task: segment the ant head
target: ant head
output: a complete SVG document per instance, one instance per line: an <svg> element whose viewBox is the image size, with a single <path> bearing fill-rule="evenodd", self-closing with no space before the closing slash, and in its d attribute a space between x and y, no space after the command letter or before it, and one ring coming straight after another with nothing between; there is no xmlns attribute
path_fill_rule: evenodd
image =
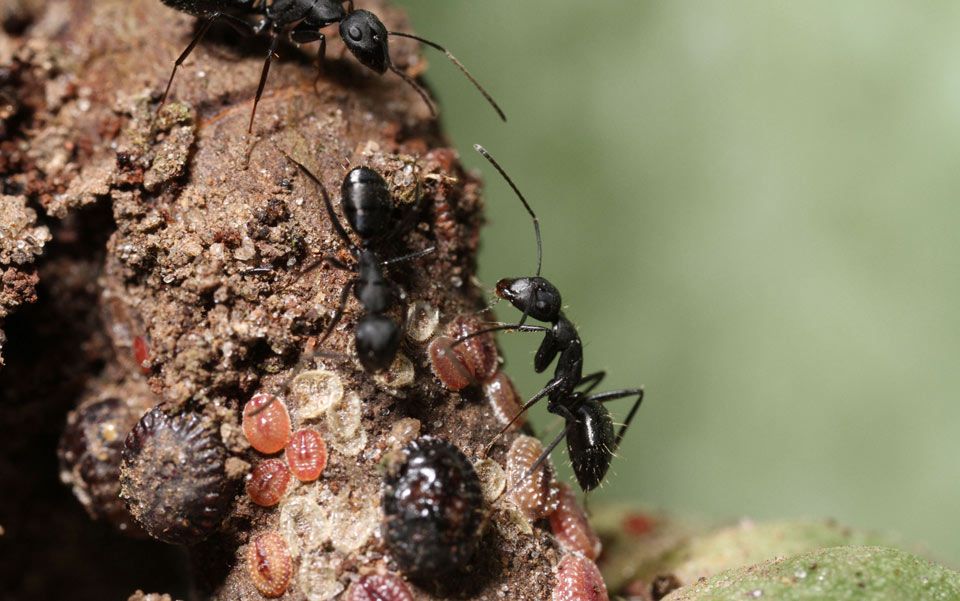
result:
<svg viewBox="0 0 960 601"><path fill-rule="evenodd" d="M508 301L518 309L536 320L546 322L552 322L558 320L562 306L562 302L559 290L545 278L539 277L526 277L513 279L503 279L498 282L496 288L497 296Z"/></svg>
<svg viewBox="0 0 960 601"><path fill-rule="evenodd" d="M358 9L346 16L340 23L339 29L341 37L349 51L355 56L360 63L380 74L384 74L391 65L388 50L388 31L376 15L368 11Z"/></svg>
<svg viewBox="0 0 960 601"><path fill-rule="evenodd" d="M380 174L368 167L357 167L350 171L344 179L341 188L341 201L343 210L349 224L361 239L368 241L382 237L390 233L392 204L388 185Z"/></svg>

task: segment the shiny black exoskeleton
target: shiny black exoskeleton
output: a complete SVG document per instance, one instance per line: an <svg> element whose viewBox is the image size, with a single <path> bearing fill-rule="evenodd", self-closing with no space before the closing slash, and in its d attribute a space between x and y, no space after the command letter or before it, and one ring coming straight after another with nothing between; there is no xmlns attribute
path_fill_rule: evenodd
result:
<svg viewBox="0 0 960 601"><path fill-rule="evenodd" d="M432 578L460 570L468 566L478 546L483 518L483 497L480 481L471 463L456 446L444 440L427 436L413 441L402 450L400 459L388 467L382 493L382 506L384 514L383 537L393 559L403 573L413 578L426 577Z"/></svg>
<svg viewBox="0 0 960 601"><path fill-rule="evenodd" d="M535 356L534 366L537 373L543 373L556 358L555 372L550 381L525 404L520 413L493 438L494 442L524 412L544 397L548 397L548 411L565 418L566 426L527 473L533 473L559 443L566 437L569 454L577 480L584 491L591 491L602 482L615 452L643 400L644 392L641 388L589 394L606 377L603 371L583 376L583 346L575 326L562 312L562 298L558 288L540 275L542 264L542 243L538 219L527 201L507 173L483 147L476 145L476 149L492 164L515 192L532 218L537 242L538 258L536 276L501 279L496 286L496 294L516 307L523 315L517 324L500 324L471 335L494 331L542 332L544 337ZM602 403L632 396L637 398L620 430L615 433L609 413ZM550 327L524 325L528 316L538 321L549 323Z"/></svg>
<svg viewBox="0 0 960 601"><path fill-rule="evenodd" d="M481 93L505 122L506 117L495 101L455 56L438 44L411 34L388 31L379 18L369 11L355 10L353 0L162 0L166 5L201 18L202 22L195 36L176 61L161 102L161 107L166 98L178 68L187 58L215 21L222 20L242 32L255 35L266 32L271 40L255 97L249 127L251 132L257 107L265 86L269 70L281 40L286 38L295 43L319 42L319 59L323 61L326 49L326 36L319 30L339 22L339 33L347 48L361 64L382 75L390 69L415 89L435 115L435 108L427 93L409 76L394 65L390 57L388 39L390 35L411 38L445 53ZM248 22L247 17L258 17L255 23Z"/></svg>
<svg viewBox="0 0 960 601"><path fill-rule="evenodd" d="M398 287L386 277L384 270L387 266L421 257L434 251L434 247L413 253L384 260L374 248L402 229L394 220L391 198L387 182L375 171L365 167L354 168L344 178L341 188L341 207L350 227L360 239L359 245L353 242L335 212L328 193L319 179L301 163L287 156L320 189L328 215L337 234L347 245L355 260L355 265L347 265L335 257L325 256L321 260L339 269L353 272L357 276L342 290L337 309L330 324L318 344L322 343L333 331L342 317L347 299L352 290L365 312L356 325L354 334L355 348L360 362L366 371L376 373L385 370L393 363L403 337L401 325L387 315L400 298Z"/></svg>

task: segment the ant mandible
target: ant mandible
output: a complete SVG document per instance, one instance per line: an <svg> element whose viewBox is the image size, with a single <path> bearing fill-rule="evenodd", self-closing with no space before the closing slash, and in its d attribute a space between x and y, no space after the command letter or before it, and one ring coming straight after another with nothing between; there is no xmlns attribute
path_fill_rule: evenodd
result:
<svg viewBox="0 0 960 601"><path fill-rule="evenodd" d="M320 345L329 337L341 319L351 290L365 311L355 326L355 347L360 363L366 371L377 374L391 365L398 351L401 340L401 326L385 314L395 305L400 296L397 286L387 278L383 268L402 262L419 258L433 252L435 247L384 260L373 247L382 243L399 229L392 227L392 207L388 185L380 174L368 167L357 167L348 172L341 185L341 206L350 227L360 239L359 245L353 242L335 212L327 190L319 179L305 166L284 152L285 156L301 170L320 190L328 216L337 234L347 245L355 261L354 265L349 265L332 256L322 256L313 266L306 268L306 272L325 262L337 269L351 272L357 275L341 292L337 309L328 327L316 345Z"/></svg>
<svg viewBox="0 0 960 601"><path fill-rule="evenodd" d="M527 402L513 419L496 434L487 447L487 452L499 437L525 412L544 397L548 397L548 411L564 418L565 426L561 433L551 442L519 482L523 481L537 469L565 437L577 483L587 493L603 482L613 457L644 398L644 389L636 388L591 394L607 374L602 371L583 376L583 347L575 326L563 313L560 291L550 282L541 276L542 260L542 242L538 218L522 193L499 163L479 144L474 148L490 162L515 192L532 219L537 243L537 267L535 276L501 279L496 286L496 296L508 301L523 313L517 324L501 323L458 339L456 345L472 337L494 331L543 332L544 336L535 356L534 365L536 373L542 373L559 355L554 375L548 383ZM637 397L620 429L615 433L611 416L603 403L632 396ZM549 328L524 324L528 317L551 324Z"/></svg>
<svg viewBox="0 0 960 601"><path fill-rule="evenodd" d="M389 54L388 35L410 38L443 52L460 71L468 78L505 122L506 116L492 97L449 50L431 41L412 34L388 31L380 19L370 11L354 9L354 0L161 0L168 6L201 18L202 22L194 38L176 60L161 101L160 106L164 104L178 69L205 35L215 21L222 20L241 32L257 35L269 30L270 44L255 96L248 129L251 133L255 114L264 89L271 64L275 58L281 39L285 37L297 44L319 42L319 61L324 61L326 49L326 35L319 30L339 22L339 33L347 48L361 64L383 76L389 69L414 88L428 106L432 116L436 117L436 108L424 89L409 76L394 65ZM252 15L261 16L254 25L243 18Z"/></svg>

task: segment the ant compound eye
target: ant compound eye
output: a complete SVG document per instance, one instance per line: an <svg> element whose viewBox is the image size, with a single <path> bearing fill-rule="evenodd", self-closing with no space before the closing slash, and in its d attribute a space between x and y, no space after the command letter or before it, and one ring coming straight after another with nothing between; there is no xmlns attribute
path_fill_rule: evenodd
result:
<svg viewBox="0 0 960 601"><path fill-rule="evenodd" d="M351 26L348 31L348 35L353 41L358 42L362 40L363 36L362 30L357 26Z"/></svg>

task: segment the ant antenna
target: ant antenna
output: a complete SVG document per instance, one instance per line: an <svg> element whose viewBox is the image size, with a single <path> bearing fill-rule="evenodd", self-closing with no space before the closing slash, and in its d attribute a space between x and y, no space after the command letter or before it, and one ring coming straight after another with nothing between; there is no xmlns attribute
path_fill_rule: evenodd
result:
<svg viewBox="0 0 960 601"><path fill-rule="evenodd" d="M412 78L400 69L391 63L388 66L389 69L400 77L418 93L428 107L432 118L436 119L437 115L436 106L425 90Z"/></svg>
<svg viewBox="0 0 960 601"><path fill-rule="evenodd" d="M470 81L484 97L498 114L502 121L506 122L507 119L503 111L492 97L457 58L448 50L436 43L412 34L392 31L387 34L412 39L429 46L445 54L448 58Z"/></svg>
<svg viewBox="0 0 960 601"><path fill-rule="evenodd" d="M537 263L536 276L539 277L541 273L542 261L542 241L539 222L538 218L525 198L513 181L501 166L488 152L485 148L475 143L474 147L483 157L487 159L511 187L523 204L533 221L537 244L537 252L538 256Z"/></svg>

